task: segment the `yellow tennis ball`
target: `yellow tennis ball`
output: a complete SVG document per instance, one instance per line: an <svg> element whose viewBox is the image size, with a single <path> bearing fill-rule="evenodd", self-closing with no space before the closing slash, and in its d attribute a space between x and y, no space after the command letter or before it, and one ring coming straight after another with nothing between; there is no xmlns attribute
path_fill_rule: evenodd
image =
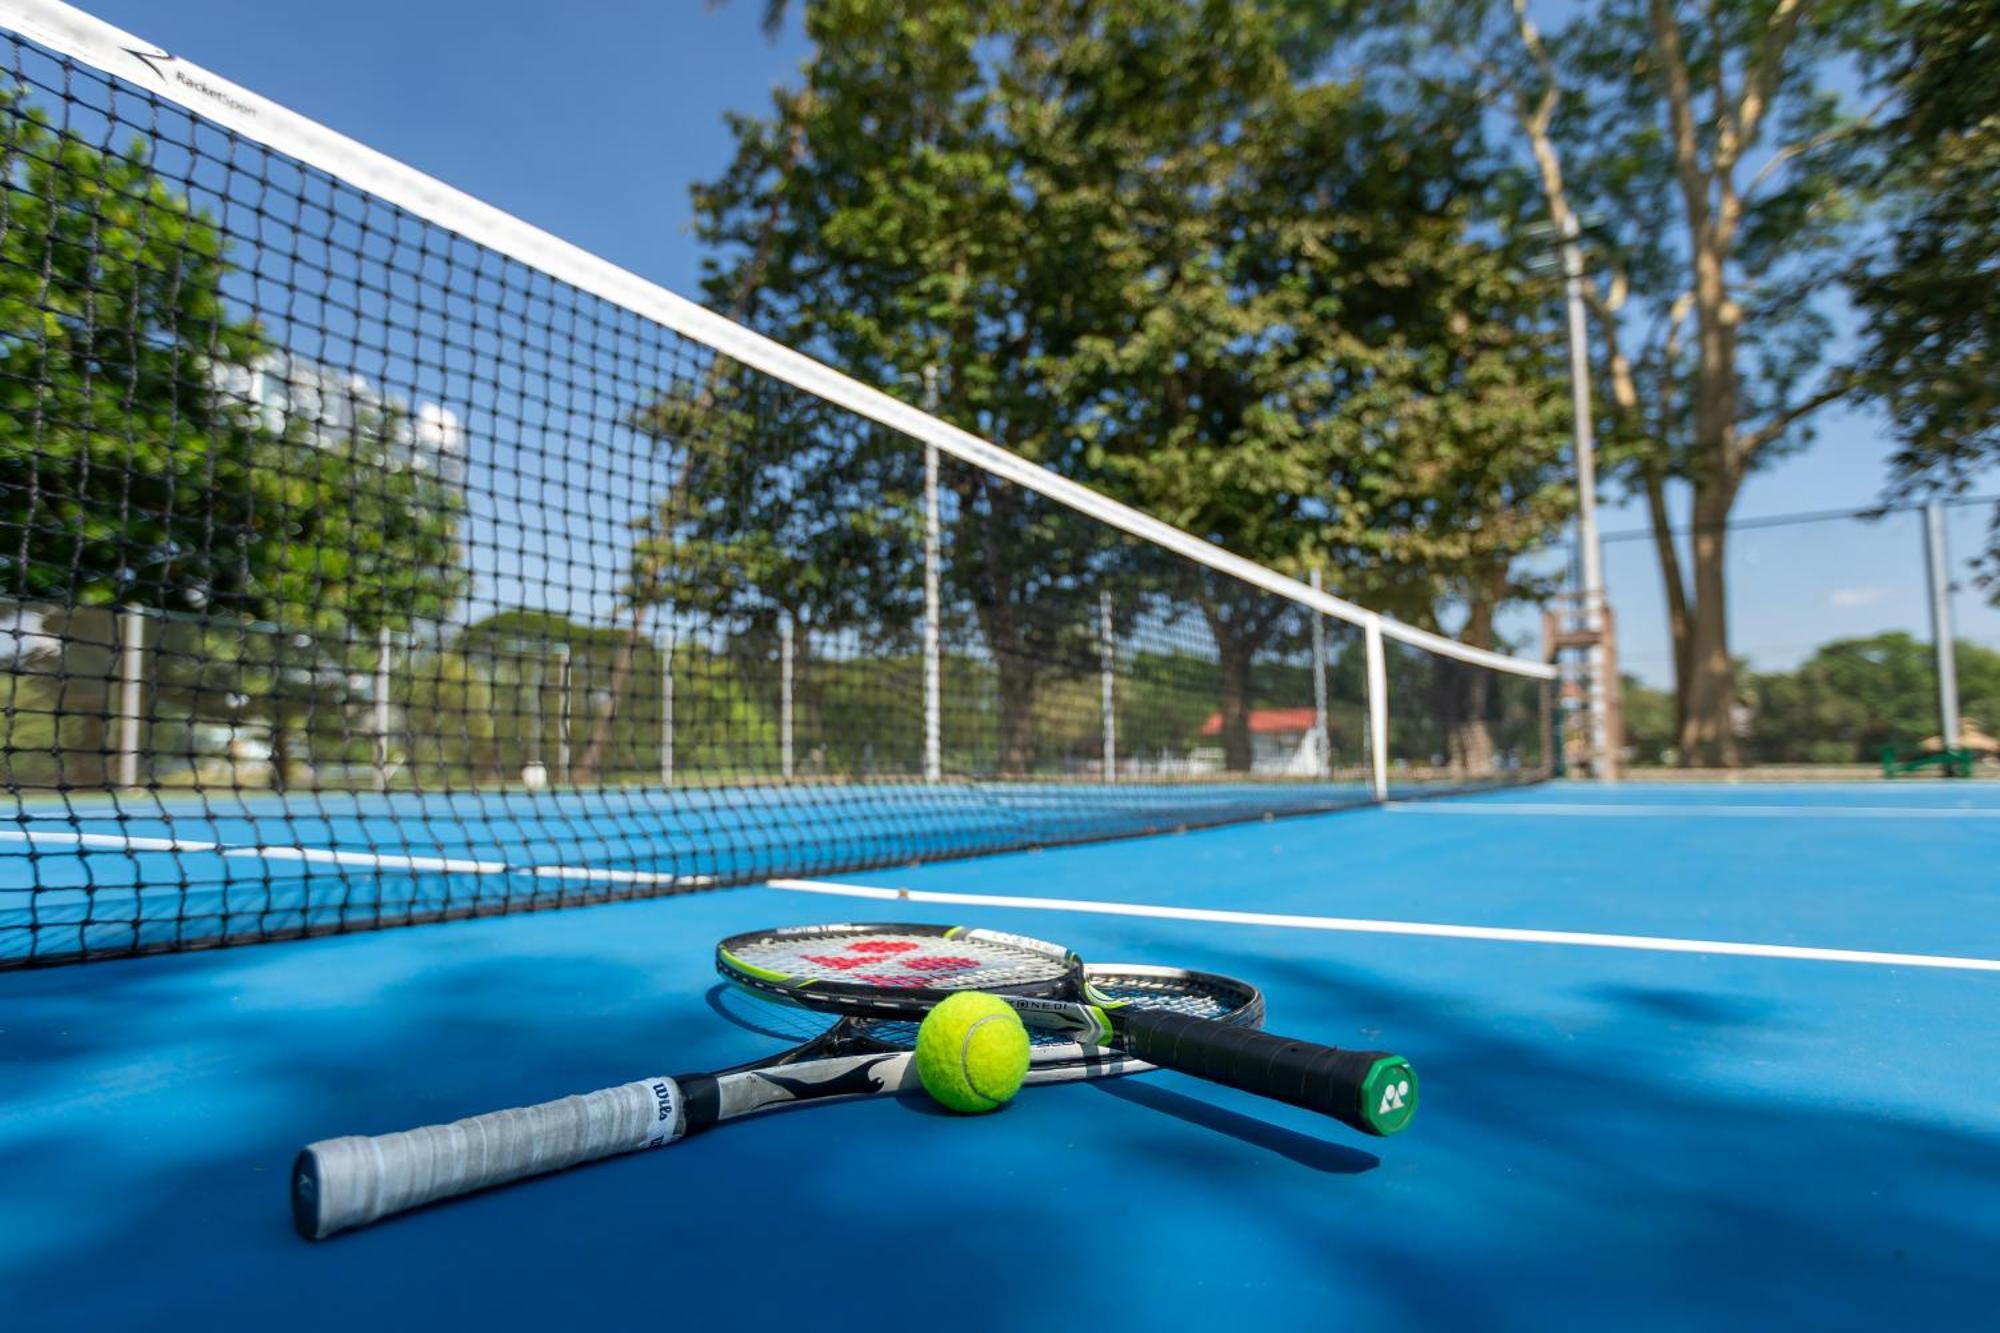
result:
<svg viewBox="0 0 2000 1333"><path fill-rule="evenodd" d="M935 1100L951 1110L971 1114L994 1111L1010 1101L1022 1085L1030 1060L1030 1039L1017 1013L999 997L969 990L953 994L930 1011L919 1028L915 1056L920 1081Z"/></svg>

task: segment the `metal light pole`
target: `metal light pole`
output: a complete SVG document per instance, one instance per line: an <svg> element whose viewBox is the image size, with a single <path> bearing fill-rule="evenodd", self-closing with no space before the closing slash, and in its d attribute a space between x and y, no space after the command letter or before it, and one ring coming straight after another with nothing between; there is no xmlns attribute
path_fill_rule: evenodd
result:
<svg viewBox="0 0 2000 1333"><path fill-rule="evenodd" d="M1604 637L1604 592L1602 555L1597 524L1593 418L1583 286L1584 269L1578 217L1566 209L1561 220L1561 259L1565 277L1575 458L1578 492L1577 537L1581 559L1584 628L1592 640L1587 648L1588 676L1587 701L1592 772L1600 780L1615 780L1618 771L1610 734Z"/></svg>

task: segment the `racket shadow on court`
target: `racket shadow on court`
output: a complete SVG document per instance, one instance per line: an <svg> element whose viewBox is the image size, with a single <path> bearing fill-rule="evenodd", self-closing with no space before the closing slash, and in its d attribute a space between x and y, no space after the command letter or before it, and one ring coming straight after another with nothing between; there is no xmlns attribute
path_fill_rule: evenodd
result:
<svg viewBox="0 0 2000 1333"><path fill-rule="evenodd" d="M1358 1175L1381 1165L1379 1156L1237 1112L1163 1086L1143 1075L1136 1077L1090 1080L1091 1090L1164 1114L1212 1133L1219 1133L1326 1174ZM739 987L717 982L703 996L708 1006L731 1024L787 1043L806 1040L827 1026L824 1017L747 997ZM896 1105L906 1113L940 1116L954 1115L924 1097L895 1098Z"/></svg>

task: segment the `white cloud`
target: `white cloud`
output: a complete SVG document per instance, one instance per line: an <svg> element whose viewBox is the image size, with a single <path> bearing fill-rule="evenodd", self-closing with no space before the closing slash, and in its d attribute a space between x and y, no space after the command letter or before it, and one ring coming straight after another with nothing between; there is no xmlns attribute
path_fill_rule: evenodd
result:
<svg viewBox="0 0 2000 1333"><path fill-rule="evenodd" d="M1880 587L1870 586L1835 589L1830 595L1830 605L1841 608L1849 608L1876 605L1886 599L1887 591Z"/></svg>

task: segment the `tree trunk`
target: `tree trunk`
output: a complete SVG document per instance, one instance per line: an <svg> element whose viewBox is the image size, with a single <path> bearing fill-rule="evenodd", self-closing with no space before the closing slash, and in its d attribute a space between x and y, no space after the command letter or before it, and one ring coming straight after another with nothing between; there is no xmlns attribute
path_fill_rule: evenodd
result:
<svg viewBox="0 0 2000 1333"><path fill-rule="evenodd" d="M292 761L292 750L291 721L287 710L280 705L272 710L269 769L271 789L282 793L288 789L289 773Z"/></svg>
<svg viewBox="0 0 2000 1333"><path fill-rule="evenodd" d="M646 609L643 605L633 607L630 632L621 642L613 664L609 685L609 697L603 709L594 709L590 734L584 753L574 769L574 779L579 785L595 782L610 743L610 735L631 677L637 647L643 639Z"/></svg>
<svg viewBox="0 0 2000 1333"><path fill-rule="evenodd" d="M1253 697L1252 664L1254 648L1226 631L1216 635L1220 674L1220 718L1225 767L1228 772L1250 772L1254 763L1254 744L1251 723Z"/></svg>
<svg viewBox="0 0 2000 1333"><path fill-rule="evenodd" d="M1012 651L995 651L995 660L1000 711L999 770L1003 776L1025 777L1033 772L1036 756L1034 729L1034 705L1036 693L1036 676L1033 662Z"/></svg>
<svg viewBox="0 0 2000 1333"><path fill-rule="evenodd" d="M982 586L973 603L975 616L993 662L999 711L997 769L1003 775L1024 775L1032 771L1035 759L1034 708L1038 687L1038 664L1022 642L1026 636L1022 612L1013 602L1015 590L1006 567L1005 551L989 534L982 542Z"/></svg>
<svg viewBox="0 0 2000 1333"><path fill-rule="evenodd" d="M1447 731L1450 764L1455 772L1473 775L1489 774L1495 770L1497 749L1492 726L1492 674L1487 668L1441 660L1449 719ZM1507 566L1503 563L1475 580L1467 595L1468 617L1459 639L1470 647L1492 649L1496 612L1506 589Z"/></svg>
<svg viewBox="0 0 2000 1333"><path fill-rule="evenodd" d="M1042 668L1030 646L1034 608L1020 605L1021 592L1011 562L1018 556L1010 540L1021 518L1022 500L1014 488L971 474L958 483L962 515L979 514L983 498L986 511L980 523L962 526L958 536L979 555L970 590L974 614L994 665L1000 713L997 764L1001 774L1020 776L1032 772L1036 758L1034 715Z"/></svg>
<svg viewBox="0 0 2000 1333"><path fill-rule="evenodd" d="M1681 688L1682 716L1679 739L1682 764L1693 767L1737 767L1742 761L1734 726L1735 680L1728 640L1726 589L1726 522L1734 498L1735 484L1727 481L1705 481L1696 484L1692 545L1694 594L1689 631L1686 674Z"/></svg>
<svg viewBox="0 0 2000 1333"><path fill-rule="evenodd" d="M1488 669L1465 663L1445 659L1439 663L1444 707L1446 711L1447 760L1450 771L1457 776L1475 776L1489 774L1494 770L1496 750L1490 716L1492 680Z"/></svg>
<svg viewBox="0 0 2000 1333"><path fill-rule="evenodd" d="M1256 603L1262 594L1246 594L1219 576L1203 576L1195 595L1217 651L1219 678L1219 715L1226 771L1250 772L1254 765L1254 741L1250 722L1255 698L1254 661L1274 627L1259 614Z"/></svg>
<svg viewBox="0 0 2000 1333"><path fill-rule="evenodd" d="M1675 709L1675 733L1678 737L1686 725L1685 703L1689 686L1690 623L1686 584L1678 548L1675 543L1665 495L1665 478L1659 473L1648 469L1644 476L1644 492L1664 590L1671 644Z"/></svg>

